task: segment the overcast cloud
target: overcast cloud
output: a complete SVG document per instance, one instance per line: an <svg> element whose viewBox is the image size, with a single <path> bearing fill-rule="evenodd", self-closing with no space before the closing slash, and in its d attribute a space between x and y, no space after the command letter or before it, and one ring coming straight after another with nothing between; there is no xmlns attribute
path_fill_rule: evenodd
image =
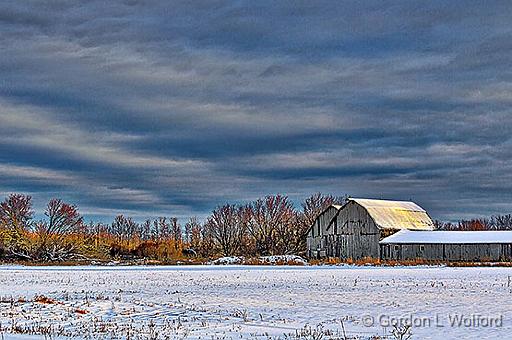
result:
<svg viewBox="0 0 512 340"><path fill-rule="evenodd" d="M296 201L316 191L353 196L413 200L426 208L434 218L445 220L512 212L512 3L508 1L345 1L341 2L209 1L4 1L0 2L0 196L16 191L33 195L38 211L50 197L59 197L78 205L85 216L108 220L119 212L141 218L158 215L203 216L220 203L248 201L268 194L287 193Z"/></svg>

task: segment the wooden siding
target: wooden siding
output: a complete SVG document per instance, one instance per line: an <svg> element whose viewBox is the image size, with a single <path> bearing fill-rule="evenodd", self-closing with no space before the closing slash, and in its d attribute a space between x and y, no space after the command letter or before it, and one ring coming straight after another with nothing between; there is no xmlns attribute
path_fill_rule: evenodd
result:
<svg viewBox="0 0 512 340"><path fill-rule="evenodd" d="M365 257L379 257L379 248L380 232L373 220L364 208L354 202L349 202L344 208L340 210L329 229L327 234L323 236L323 240L325 256L332 257L337 257L343 260L352 259L356 260Z"/></svg>
<svg viewBox="0 0 512 340"><path fill-rule="evenodd" d="M326 233L330 221L331 221L338 211L337 207L331 206L318 216L313 225L309 230L307 238L308 256L313 258L325 256L325 238L323 237Z"/></svg>
<svg viewBox="0 0 512 340"><path fill-rule="evenodd" d="M465 261L469 262L486 261L512 261L512 244L481 244L387 244L381 245L381 255L383 260L407 260L422 259L436 261Z"/></svg>

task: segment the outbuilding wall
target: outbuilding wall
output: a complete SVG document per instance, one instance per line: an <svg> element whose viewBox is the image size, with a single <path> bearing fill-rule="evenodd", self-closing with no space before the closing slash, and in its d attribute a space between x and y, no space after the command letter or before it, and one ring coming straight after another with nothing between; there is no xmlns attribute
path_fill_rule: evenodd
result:
<svg viewBox="0 0 512 340"><path fill-rule="evenodd" d="M476 244L381 244L381 258L385 260L406 260L423 259L429 261L459 261L463 262L494 261L512 261L512 244L495 244L480 243Z"/></svg>

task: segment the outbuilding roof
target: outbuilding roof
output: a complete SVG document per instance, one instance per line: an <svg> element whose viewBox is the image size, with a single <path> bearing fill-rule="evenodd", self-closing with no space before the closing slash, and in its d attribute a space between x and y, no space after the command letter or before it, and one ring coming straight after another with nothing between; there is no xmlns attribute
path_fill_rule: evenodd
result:
<svg viewBox="0 0 512 340"><path fill-rule="evenodd" d="M488 244L492 243L496 244L505 243L512 243L512 231L440 231L424 231L402 230L394 234L381 240L379 244L483 244Z"/></svg>
<svg viewBox="0 0 512 340"><path fill-rule="evenodd" d="M433 230L434 225L431 219L425 210L413 202L403 201L377 200L375 199L350 198L349 201L353 201L362 206L370 215L378 226L383 229L401 229L424 230Z"/></svg>

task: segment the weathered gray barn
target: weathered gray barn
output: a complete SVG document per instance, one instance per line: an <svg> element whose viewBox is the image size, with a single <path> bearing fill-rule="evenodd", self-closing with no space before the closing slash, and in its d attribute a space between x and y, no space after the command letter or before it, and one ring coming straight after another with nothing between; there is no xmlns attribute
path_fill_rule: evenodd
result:
<svg viewBox="0 0 512 340"><path fill-rule="evenodd" d="M412 202L365 199L350 198L343 206L331 206L322 213L310 229L307 237L308 255L313 258L324 257L336 257L346 260L350 258L355 260L367 257L380 258L380 250L379 243L383 238L403 229L418 230L433 230L434 224L424 209Z"/></svg>
<svg viewBox="0 0 512 340"><path fill-rule="evenodd" d="M314 249L319 252L314 256L325 257L326 255L324 251L322 251L325 245L324 243L325 239L321 236L326 234L326 230L330 223L332 219L337 213L342 206L340 205L331 205L320 214L316 219L312 227L310 227L307 238L307 245L308 249ZM308 255L312 257L312 253L308 251Z"/></svg>
<svg viewBox="0 0 512 340"><path fill-rule="evenodd" d="M512 261L512 231L415 231L403 230L380 241L381 253L381 258L387 260L406 260L423 259L431 261L459 261L463 262L484 261Z"/></svg>

